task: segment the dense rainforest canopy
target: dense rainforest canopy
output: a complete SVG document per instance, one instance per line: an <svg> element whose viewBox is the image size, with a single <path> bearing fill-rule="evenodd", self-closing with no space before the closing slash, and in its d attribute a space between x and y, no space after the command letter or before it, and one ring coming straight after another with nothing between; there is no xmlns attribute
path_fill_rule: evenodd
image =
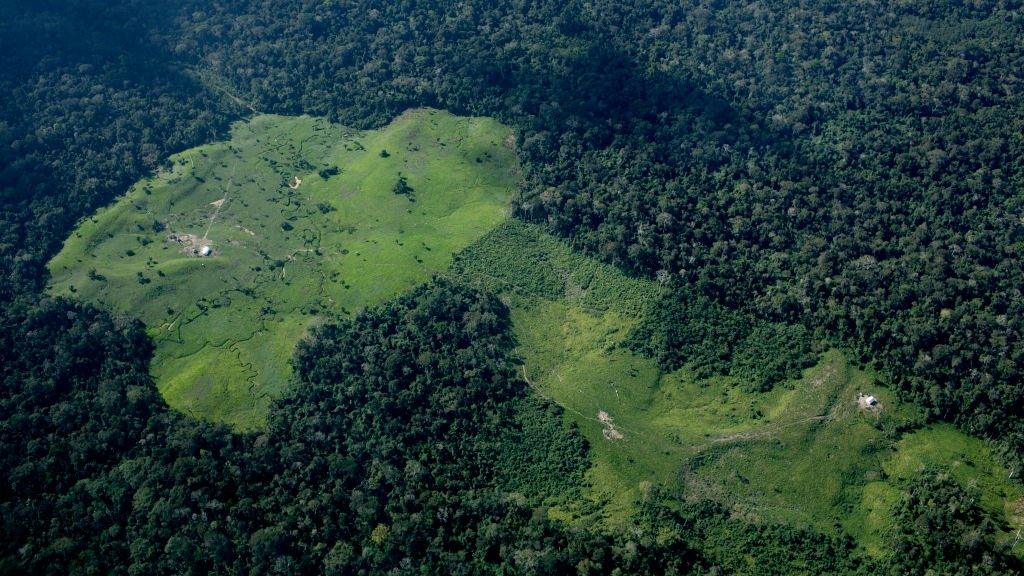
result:
<svg viewBox="0 0 1024 576"><path fill-rule="evenodd" d="M678 289L662 315L668 325L700 304L712 323L738 322L748 334L772 323L787 322L800 342L813 336L851 349L935 417L997 441L1012 463L1024 454L1024 294L1024 196L1024 7L1019 0L867 2L572 1L568 2L342 1L9 1L0 4L0 325L2 573L312 573L449 572L640 573L737 571L743 554L757 558L755 573L789 573L795 564L816 573L1013 573L1015 567L990 546L989 531L964 492L937 473L924 477L901 506L898 565L874 566L841 540L780 527L744 524L711 504L650 504L633 535L611 536L567 528L538 512L547 492L570 490L586 466L586 446L559 418L557 408L526 396L511 364L507 312L493 297L438 280L397 301L318 331L295 355L299 386L275 406L266 434L242 435L168 411L145 373L151 347L140 327L85 306L44 298L45 264L79 220L161 165L169 154L223 135L229 122L253 111L323 115L359 127L380 126L408 107L425 106L496 117L516 129L525 182L514 209L600 258ZM741 341L718 340L654 325L643 348L668 366L707 356L712 370L728 348L764 383L801 366L804 349L767 367ZM506 419L529 410L547 441L533 453ZM560 478L564 485L507 486L518 477L493 461L532 478Z"/></svg>

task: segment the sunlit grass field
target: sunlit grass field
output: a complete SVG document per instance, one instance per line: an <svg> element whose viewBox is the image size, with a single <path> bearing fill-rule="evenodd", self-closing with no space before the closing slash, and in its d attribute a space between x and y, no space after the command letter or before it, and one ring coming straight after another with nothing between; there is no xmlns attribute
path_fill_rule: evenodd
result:
<svg viewBox="0 0 1024 576"><path fill-rule="evenodd" d="M461 118L433 109L407 112L379 131L357 132L318 118L262 115L233 126L230 139L175 154L170 168L136 185L122 199L83 222L50 264L52 293L78 297L144 320L157 345L151 371L169 405L200 417L231 423L239 429L253 429L263 422L268 403L289 382L289 359L298 340L318 317L351 313L394 296L447 268L454 254L503 221L519 176L509 128L487 118Z"/></svg>

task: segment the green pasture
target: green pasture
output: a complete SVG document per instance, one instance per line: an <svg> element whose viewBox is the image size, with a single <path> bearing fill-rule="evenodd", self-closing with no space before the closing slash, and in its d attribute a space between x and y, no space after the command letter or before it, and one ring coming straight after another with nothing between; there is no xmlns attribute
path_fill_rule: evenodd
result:
<svg viewBox="0 0 1024 576"><path fill-rule="evenodd" d="M78 297L145 321L157 345L151 371L169 404L194 415L250 429L261 425L270 399L279 394L289 379L289 359L296 343L320 317L351 313L403 292L448 266L453 255L504 220L518 177L511 130L488 118L462 118L434 110L409 111L381 130L360 132L317 118L262 115L234 125L229 140L202 146L172 156L170 167L134 186L123 198L82 222L49 266L54 294Z"/></svg>
<svg viewBox="0 0 1024 576"><path fill-rule="evenodd" d="M537 393L558 402L589 441L593 459L587 492L608 526L626 525L647 485L660 485L687 499L713 499L729 506L736 515L755 522L776 521L836 533L849 532L869 553L884 555L891 505L901 496L904 483L926 464L948 469L958 479L981 490L986 507L1003 524L1004 536L1023 523L1020 510L1024 493L992 455L987 445L948 426L923 426L924 415L913 405L903 404L868 371L855 368L840 351L829 350L799 378L764 392L747 392L735 378L697 379L686 369L663 374L654 361L634 354L620 345L663 288L651 281L633 278L579 254L535 226L510 219L457 256L451 273L483 288L500 292L511 307L523 375ZM879 398L879 410L861 410L856 399L863 392ZM621 437L608 438L604 412ZM578 514L570 506L552 513L569 519Z"/></svg>

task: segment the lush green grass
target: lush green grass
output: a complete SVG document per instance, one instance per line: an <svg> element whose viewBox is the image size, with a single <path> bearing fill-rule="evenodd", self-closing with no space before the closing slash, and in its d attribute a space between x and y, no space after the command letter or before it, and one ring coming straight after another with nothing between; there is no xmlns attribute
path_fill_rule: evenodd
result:
<svg viewBox="0 0 1024 576"><path fill-rule="evenodd" d="M709 498L728 504L736 514L754 521L779 521L834 533L849 532L869 551L882 555L891 504L902 494L903 481L927 463L949 468L962 481L978 485L990 510L1010 527L1022 524L1015 510L1022 494L982 443L948 426L918 427L924 416L915 406L902 404L868 372L853 367L839 351L828 351L801 378L757 393L733 377L698 379L686 369L663 374L654 360L632 354L621 344L663 289L655 283L623 276L619 271L582 256L534 226L508 220L456 257L452 274L502 294L511 307L523 373L537 392L560 403L591 444L593 461L587 492L609 525L626 524L648 482L663 485L689 498ZM869 392L880 399L880 412L860 410L855 399L860 392ZM609 415L621 439L606 439L607 425L597 418L602 411ZM562 508L554 513L571 519L577 511ZM919 428L901 438L898 429Z"/></svg>
<svg viewBox="0 0 1024 576"><path fill-rule="evenodd" d="M194 148L172 157L173 167L137 184L116 203L83 222L50 264L53 293L77 296L144 320L157 345L152 371L165 398L173 406L202 417L225 421L244 429L260 426L270 399L281 391L290 373L288 361L296 343L311 324L324 315L350 313L401 293L448 266L453 255L502 221L519 177L509 129L486 118L461 118L433 110L410 111L379 131L359 132L317 118L262 115L233 127L230 140ZM195 234L198 245L209 245L213 253L206 258L186 253L169 234Z"/></svg>

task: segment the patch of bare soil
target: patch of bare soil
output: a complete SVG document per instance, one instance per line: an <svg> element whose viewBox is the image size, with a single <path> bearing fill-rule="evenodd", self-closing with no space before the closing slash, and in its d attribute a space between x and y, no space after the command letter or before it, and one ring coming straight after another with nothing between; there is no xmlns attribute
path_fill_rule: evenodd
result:
<svg viewBox="0 0 1024 576"><path fill-rule="evenodd" d="M615 426L612 417L605 411L602 410L597 413L597 420L604 426L604 430L602 432L604 438L611 441L624 439L623 435Z"/></svg>
<svg viewBox="0 0 1024 576"><path fill-rule="evenodd" d="M866 393L860 393L857 398L857 405L858 405L859 410L876 413L882 410L882 406L878 399L874 396Z"/></svg>
<svg viewBox="0 0 1024 576"><path fill-rule="evenodd" d="M178 243L181 247L182 252L189 255L199 257L206 257L214 255L214 251L210 243L204 238L200 238L194 234L182 233L172 233L167 236L167 241Z"/></svg>

